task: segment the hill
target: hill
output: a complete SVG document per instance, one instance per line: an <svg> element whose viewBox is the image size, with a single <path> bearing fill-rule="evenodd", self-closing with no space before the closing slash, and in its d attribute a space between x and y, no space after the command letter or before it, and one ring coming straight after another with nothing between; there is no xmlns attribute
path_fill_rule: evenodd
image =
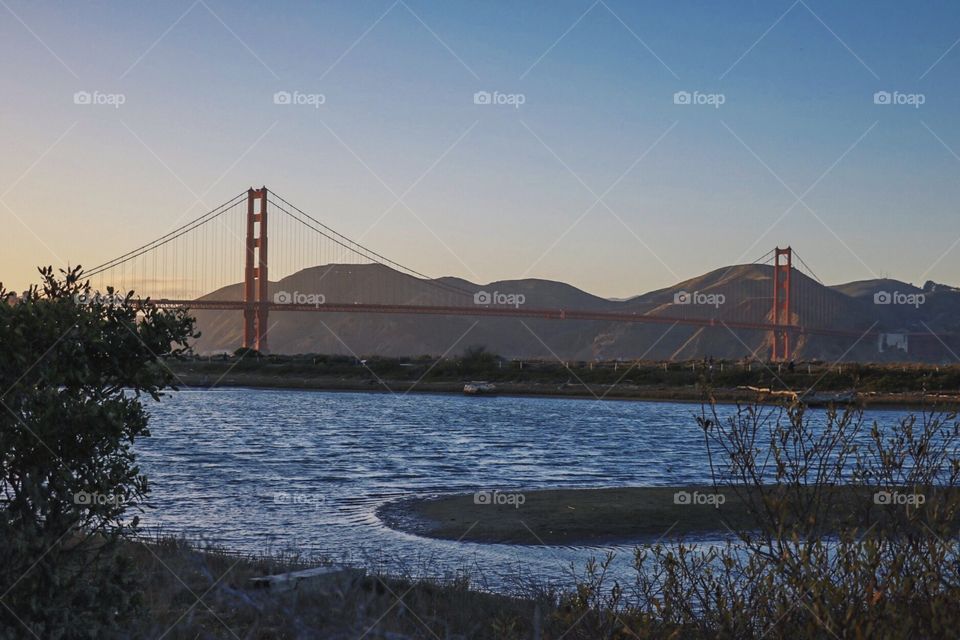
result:
<svg viewBox="0 0 960 640"><path fill-rule="evenodd" d="M540 279L504 280L481 285L458 278L419 279L378 264L355 265L333 264L305 269L270 284L269 294L321 294L324 303L464 306L472 304L475 293L510 295L528 308L644 313L667 318L714 319L714 327L577 320L343 313L270 312L270 348L274 353L335 353L359 356L373 355L404 356L462 353L468 346L479 345L506 357L568 360L740 358L750 354L765 360L769 351L769 334L760 331L728 328L723 323L771 321L773 268L766 265L738 265L718 269L666 288L618 301L598 297L565 283ZM793 274L791 320L798 325L861 333L870 330L890 332L960 332L960 292L941 285L928 292L894 280L860 281L828 287L795 270ZM914 339L914 349L879 351L876 338L855 341L848 337L805 335L797 337L795 356L802 359L880 361L951 359L947 351L930 340ZM232 351L242 340L241 314L229 311L196 311L203 334L196 347L202 352ZM874 303L874 295L883 292L924 296L920 305ZM240 283L209 293L204 300L241 299Z"/></svg>

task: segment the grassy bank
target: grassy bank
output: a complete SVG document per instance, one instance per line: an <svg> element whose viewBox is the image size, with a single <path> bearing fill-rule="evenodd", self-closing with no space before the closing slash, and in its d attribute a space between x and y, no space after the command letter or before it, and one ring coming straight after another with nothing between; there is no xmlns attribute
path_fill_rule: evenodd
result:
<svg viewBox="0 0 960 640"><path fill-rule="evenodd" d="M250 579L318 566L323 560L278 556L243 556L213 548L198 548L175 538L142 543L125 543L123 551L129 556L144 585L142 614L130 625L123 637L195 640L199 638L286 639L302 638L411 640L416 639L507 640L565 638L569 640L596 638L669 637L635 614L607 611L573 592L561 593L517 580L519 595L513 597L480 591L465 574L428 579L363 572L334 582L302 582L293 590L253 588ZM592 598L601 585L583 585Z"/></svg>
<svg viewBox="0 0 960 640"><path fill-rule="evenodd" d="M711 396L718 402L780 401L793 391L811 406L850 400L870 406L960 406L960 366L841 364L814 362L785 365L723 361L707 362L580 362L506 361L487 354L447 359L423 358L371 358L363 360L342 356L260 356L249 354L243 357L197 358L167 362L181 383L191 386L235 386L337 390L460 393L466 381L482 379L494 382L502 394L619 399L701 402Z"/></svg>
<svg viewBox="0 0 960 640"><path fill-rule="evenodd" d="M725 537L733 531L759 529L762 523L751 514L749 492L743 489L736 491L729 487L687 486L683 487L660 487L544 490L518 493L511 492L449 495L391 503L381 508L378 515L390 526L428 537L486 543L539 544L586 544L606 542L651 542L663 538L707 536ZM823 533L854 527L881 532L897 511L876 502L874 489L865 487L837 487L832 490L833 509L824 514ZM784 501L800 501L805 497L802 493L782 495Z"/></svg>

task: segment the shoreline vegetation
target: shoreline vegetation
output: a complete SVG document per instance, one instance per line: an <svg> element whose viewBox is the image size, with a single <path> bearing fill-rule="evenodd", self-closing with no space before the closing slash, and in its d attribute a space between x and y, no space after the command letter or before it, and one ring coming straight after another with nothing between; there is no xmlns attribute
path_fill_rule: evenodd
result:
<svg viewBox="0 0 960 640"><path fill-rule="evenodd" d="M495 383L499 395L620 400L773 404L800 399L808 406L843 404L889 408L960 408L960 365L872 364L805 362L790 364L726 361L654 362L580 362L508 361L478 349L456 358L356 358L344 356L265 356L241 350L233 356L193 357L166 361L181 385L192 388L235 387L377 392L462 393L464 383L479 379Z"/></svg>
<svg viewBox="0 0 960 640"><path fill-rule="evenodd" d="M488 536L520 542L516 521L543 540L569 540L585 531L609 536L639 530L663 537L632 549L628 576L616 570L612 553L571 568L571 578L555 585L517 573L510 594L490 593L479 565L447 569L428 557L398 558L388 564L366 556L362 568L335 567L325 557L250 557L162 538L141 545L139 511L150 504L148 480L138 465L134 442L150 435L144 397L156 400L193 374L212 387L235 374L279 380L328 378L458 384L483 378L499 384L594 385L678 388L814 388L842 397L851 390L881 393L953 393L960 383L960 368L799 364L758 367L752 362L651 363L622 367L624 363L512 363L475 348L455 359L366 359L314 356L286 358L242 352L220 360L189 357L195 322L184 312L90 298L78 266L57 277L49 266L40 270L44 281L12 305L0 305L0 341L10 352L0 369L6 412L0 412L0 441L5 499L0 502L0 535L7 553L0 567L0 636L88 640L104 638L411 638L622 640L629 638L824 638L953 638L960 627L957 526L960 510L960 424L955 413L916 412L881 428L854 406L830 409L812 420L803 402L785 401L778 407L749 405L722 412L707 402L694 420L703 433L710 476L723 495L708 487L688 487L679 501L673 488L453 496L420 503L464 540L470 518L502 524ZM684 542L683 532L715 531L722 511L734 538L719 545ZM240 517L235 505L209 506L210 517ZM178 499L206 500L204 492L185 492Z"/></svg>
<svg viewBox="0 0 960 640"><path fill-rule="evenodd" d="M388 527L429 538L467 542L531 545L651 544L667 537L684 539L733 537L731 532L759 529L763 523L752 513L747 493L743 488L700 486L548 489L531 491L492 491L413 498L387 503L376 514ZM839 530L857 528L877 534L886 531L893 522L885 502L891 491L881 492L867 486L836 486L831 499L835 508L824 515L822 534L830 535ZM808 491L782 495L782 501L797 503L809 498ZM933 495L933 489L902 488L898 495Z"/></svg>
<svg viewBox="0 0 960 640"><path fill-rule="evenodd" d="M566 613L560 610L559 597L545 586L528 583L520 596L491 593L462 572L428 578L418 577L427 573L428 567L411 567L402 575L387 575L374 570L346 570L332 579L309 579L290 586L262 586L257 579L331 565L328 559L279 554L263 555L241 554L175 537L160 536L150 539L126 540L118 550L142 576L141 612L124 631L123 638L361 638L446 638L452 630L472 630L470 638L526 638L541 629L555 638L569 627ZM482 630L475 629L479 620L484 621Z"/></svg>

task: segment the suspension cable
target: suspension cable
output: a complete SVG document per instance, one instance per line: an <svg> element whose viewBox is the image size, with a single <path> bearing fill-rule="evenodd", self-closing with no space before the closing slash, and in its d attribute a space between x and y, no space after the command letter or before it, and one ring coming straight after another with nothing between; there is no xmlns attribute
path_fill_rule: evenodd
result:
<svg viewBox="0 0 960 640"><path fill-rule="evenodd" d="M751 264L764 264L770 260L774 251L773 249L769 250L769 251L759 258L754 260Z"/></svg>
<svg viewBox="0 0 960 640"><path fill-rule="evenodd" d="M321 228L317 228L296 216L290 211L268 197L268 202L295 220L347 250L365 257L384 266L390 266L424 281L429 284L455 293L472 296L473 292L440 282L428 276L388 258L342 235L285 200L275 192L271 192L272 195Z"/></svg>
<svg viewBox="0 0 960 640"><path fill-rule="evenodd" d="M825 286L821 279L820 279L806 263L796 250L791 251L795 257L796 256L799 261L818 283Z"/></svg>
<svg viewBox="0 0 960 640"><path fill-rule="evenodd" d="M167 243L218 217L239 203L240 199L246 197L246 192L242 192L214 209L170 232L140 247L99 265L84 273L84 277L90 277L113 268Z"/></svg>

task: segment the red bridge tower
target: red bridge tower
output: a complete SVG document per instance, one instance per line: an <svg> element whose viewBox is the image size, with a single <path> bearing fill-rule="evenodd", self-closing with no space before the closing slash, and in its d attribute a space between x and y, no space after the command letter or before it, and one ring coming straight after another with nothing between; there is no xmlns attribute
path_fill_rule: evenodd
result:
<svg viewBox="0 0 960 640"><path fill-rule="evenodd" d="M269 306L267 254L267 190L265 186L257 190L252 188L248 190L247 224L244 280L243 335L243 347L255 349L260 352L266 352L268 348L267 339ZM254 205L259 199L259 213Z"/></svg>
<svg viewBox="0 0 960 640"><path fill-rule="evenodd" d="M790 333L788 327L793 324L790 313L791 291L792 250L789 246L785 249L775 248L773 280L773 323L775 327L772 332L772 361L787 361L791 359Z"/></svg>

